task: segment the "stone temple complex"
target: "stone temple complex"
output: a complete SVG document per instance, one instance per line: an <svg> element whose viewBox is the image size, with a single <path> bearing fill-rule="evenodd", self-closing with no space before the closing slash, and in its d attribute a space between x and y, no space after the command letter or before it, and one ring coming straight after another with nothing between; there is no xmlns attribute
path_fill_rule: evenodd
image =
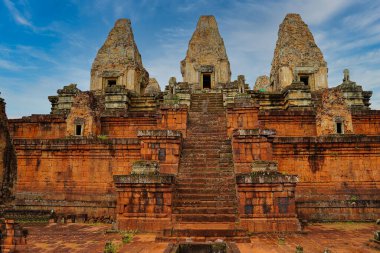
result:
<svg viewBox="0 0 380 253"><path fill-rule="evenodd" d="M232 82L230 65L225 47L214 16L200 17L180 65L183 81L171 77L163 92L155 78L150 77L135 42L130 21L122 18L116 22L92 63L90 91L82 91L74 84L66 85L50 98L52 112L47 115L33 115L15 119L6 119L4 99L0 101L0 164L1 210L5 216L20 215L30 212L53 212L60 217L72 217L116 222L119 229L156 232L158 241L169 241L191 237L220 238L233 241L246 241L248 234L255 232L300 231L303 221L370 221L380 217L380 111L369 109L371 93L350 79L349 70L342 70L343 81L334 88L328 88L327 64L308 27L298 14L288 14L280 26L269 76L258 76L255 86L250 88L242 74Z"/></svg>

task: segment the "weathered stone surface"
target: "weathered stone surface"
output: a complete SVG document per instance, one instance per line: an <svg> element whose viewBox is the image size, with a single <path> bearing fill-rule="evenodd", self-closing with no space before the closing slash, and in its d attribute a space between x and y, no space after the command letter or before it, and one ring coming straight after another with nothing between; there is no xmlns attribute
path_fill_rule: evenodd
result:
<svg viewBox="0 0 380 253"><path fill-rule="evenodd" d="M157 95L161 92L161 88L160 88L159 84L155 78L149 78L149 83L144 92L144 95L148 95L153 96Z"/></svg>
<svg viewBox="0 0 380 253"><path fill-rule="evenodd" d="M181 63L181 72L183 77L183 81L193 85L199 85L198 88L203 88L202 83L203 85L202 75L205 73L211 75L211 88L216 88L218 84L225 84L230 82L231 73L230 66L223 40L220 36L216 20L214 16L200 16L197 26L190 41L185 59Z"/></svg>
<svg viewBox="0 0 380 253"><path fill-rule="evenodd" d="M268 92L272 90L272 88L270 84L270 80L268 76L265 75L257 77L253 90L257 91Z"/></svg>
<svg viewBox="0 0 380 253"><path fill-rule="evenodd" d="M252 172L274 172L278 171L278 162L276 161L275 161L256 160L252 162Z"/></svg>
<svg viewBox="0 0 380 253"><path fill-rule="evenodd" d="M156 161L150 161L140 160L133 163L132 168L131 174L138 175L155 175L159 174L159 163Z"/></svg>
<svg viewBox="0 0 380 253"><path fill-rule="evenodd" d="M1 235L0 246L1 252L8 253L18 252L21 247L19 246L21 245L25 245L26 243L26 238L28 234L28 230L24 229L17 223L13 220L8 219L0 218L0 237Z"/></svg>
<svg viewBox="0 0 380 253"><path fill-rule="evenodd" d="M362 86L356 84L356 82L351 81L349 71L350 70L346 69L344 71L343 70L344 76L342 84L337 87L341 90L346 101L350 108L353 109L365 110L369 109L369 104L370 106L369 100L372 95L372 91L363 91L363 90Z"/></svg>
<svg viewBox="0 0 380 253"><path fill-rule="evenodd" d="M135 90L122 83L129 70L135 71L142 62L131 39L128 21L118 21L104 49L100 50L97 64L102 82L116 78L116 83L100 89L104 92L82 92L73 84L58 91L58 96L50 97L53 115L34 115L8 121L8 129L17 153L18 170L15 203L17 207L35 210L54 210L65 215L77 214L114 219L116 212L120 228L153 231L163 230L164 234L207 236L244 236L238 240L246 240L245 231L292 231L300 229L297 217L313 220L366 220L378 218L380 214L379 180L380 111L368 110L370 94L351 81L347 72L343 84L336 88L315 90L317 82L327 68L306 26L297 15L289 15L280 30L279 48L276 52L281 80L289 80L289 84L278 90L259 92L250 90L241 74L236 81L224 83L218 77L229 79L228 59L214 17L202 17L189 45L188 57L183 61L184 78L199 78L188 82L178 82L172 77L164 93L152 79L150 85L138 95ZM211 86L203 90L196 90L204 73L212 74ZM0 131L0 152L5 152L4 146L9 139ZM343 122L343 134L333 134L338 119ZM71 138L77 124L84 124L79 138ZM131 44L131 59L123 58L128 49ZM210 230L210 223L222 228ZM307 86L302 75L309 75ZM237 179L235 174L246 174ZM4 164L8 156L0 159ZM158 174L155 165L161 170Z"/></svg>
<svg viewBox="0 0 380 253"><path fill-rule="evenodd" d="M100 122L100 115L103 110L102 105L98 102L96 98L92 92L80 92L75 98L69 114L66 120L67 127L66 128L66 136L96 136L100 134L101 127ZM80 131L77 130L80 125Z"/></svg>
<svg viewBox="0 0 380 253"><path fill-rule="evenodd" d="M104 44L99 50L95 59L92 65L91 74L91 90L104 90L107 86L114 85L120 85L124 86L129 90L133 91L139 94L143 94L145 89L149 82L149 75L143 66L141 56L135 43L130 20L126 19L120 19L116 21L115 25L109 34Z"/></svg>
<svg viewBox="0 0 380 253"><path fill-rule="evenodd" d="M324 89L321 93L321 99L317 106L316 113L316 121L317 135L340 134L352 134L353 130L351 112L347 101L344 96L342 91L338 88L331 89ZM341 124L341 132L337 128L337 124Z"/></svg>
<svg viewBox="0 0 380 253"><path fill-rule="evenodd" d="M65 114L69 113L70 110L74 100L75 96L81 92L81 90L77 88L77 84L71 84L67 85L62 88L57 90L57 96L49 96L49 101L50 101L52 105L51 110L51 114Z"/></svg>
<svg viewBox="0 0 380 253"><path fill-rule="evenodd" d="M105 90L105 109L110 110L122 110L126 111L131 102L130 103L129 93L125 86L119 85L113 85L115 86L106 87Z"/></svg>
<svg viewBox="0 0 380 253"><path fill-rule="evenodd" d="M270 81L274 89L278 91L291 84L293 80L299 80L299 77L306 76L308 80L311 90L318 90L322 88L327 88L327 64L324 59L322 52L317 46L314 40L313 36L308 27L302 20L299 14L287 14L283 22L280 26L278 34L278 38L274 54L270 76Z"/></svg>
<svg viewBox="0 0 380 253"><path fill-rule="evenodd" d="M15 187L16 182L17 178L17 163L16 152L13 145L9 131L8 121L7 116L5 110L5 104L4 100L0 97L0 205L8 203L14 199Z"/></svg>

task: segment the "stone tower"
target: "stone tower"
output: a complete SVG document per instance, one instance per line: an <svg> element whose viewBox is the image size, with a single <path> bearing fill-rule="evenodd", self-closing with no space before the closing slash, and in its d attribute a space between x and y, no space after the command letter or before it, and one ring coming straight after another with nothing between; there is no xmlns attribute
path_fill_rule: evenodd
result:
<svg viewBox="0 0 380 253"><path fill-rule="evenodd" d="M220 35L216 21L214 16L201 16L198 21L196 29L194 32L190 41L185 59L181 61L181 72L183 77L183 81L200 88L215 88L220 85L230 82L231 75L230 66L223 40Z"/></svg>
<svg viewBox="0 0 380 253"><path fill-rule="evenodd" d="M270 78L271 86L274 91L278 91L288 86L294 81L302 81L304 84L309 86L312 91L327 88L327 77L328 69L322 53L315 42L313 36L308 27L303 21L299 14L287 14L279 29L278 36L271 69Z"/></svg>
<svg viewBox="0 0 380 253"><path fill-rule="evenodd" d="M149 82L149 75L143 66L141 56L135 43L130 20L128 19L118 19L102 47L100 48L92 65L91 74L91 81L90 90L100 90L104 92L105 88L109 86L119 85L125 87L129 90L134 91L139 94L143 93L145 88Z"/></svg>

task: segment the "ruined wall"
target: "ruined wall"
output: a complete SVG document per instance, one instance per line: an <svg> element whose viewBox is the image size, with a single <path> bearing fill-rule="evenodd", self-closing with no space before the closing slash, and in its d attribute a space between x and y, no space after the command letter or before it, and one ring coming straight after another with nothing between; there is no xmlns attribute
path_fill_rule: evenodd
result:
<svg viewBox="0 0 380 253"><path fill-rule="evenodd" d="M317 105L316 114L316 121L317 135L338 134L336 124L339 123L342 125L342 133L347 134L352 134L353 130L351 112L344 96L340 89L335 88L333 89L325 89L321 91L321 98Z"/></svg>
<svg viewBox="0 0 380 253"><path fill-rule="evenodd" d="M77 214L86 213L95 217L114 215L116 196L113 184L113 175L130 173L132 162L141 159L140 148L140 143L138 139L112 139L104 140L84 139L30 140L15 140L15 145L17 152L19 168L18 172L17 195L17 206L22 207L28 206L28 208L48 210L54 209L58 213L72 213Z"/></svg>
<svg viewBox="0 0 380 253"><path fill-rule="evenodd" d="M268 76L265 75L257 77L255 84L253 88L253 90L257 91L268 92L272 91L272 88L270 84L270 78Z"/></svg>
<svg viewBox="0 0 380 253"><path fill-rule="evenodd" d="M110 138L136 138L138 130L149 130L157 128L157 119L154 117L129 117L125 118L121 117L105 117L100 120L102 121L101 125L102 131L101 129L101 134L106 136Z"/></svg>
<svg viewBox="0 0 380 253"><path fill-rule="evenodd" d="M169 229L171 224L172 204L174 185L174 176L170 175L165 175L163 176L159 174L155 175L149 174L151 175L137 175L115 176L114 179L118 193L116 213L117 212L118 229L123 230L135 230L151 232L156 232L161 231L164 229Z"/></svg>
<svg viewBox="0 0 380 253"><path fill-rule="evenodd" d="M101 128L100 116L103 110L103 107L91 92L80 92L74 99L70 112L67 117L66 122L66 136L76 136L76 126L81 125L82 127L81 136L96 136L100 134Z"/></svg>
<svg viewBox="0 0 380 253"><path fill-rule="evenodd" d="M377 135L380 135L380 111L378 110L356 110L358 111L353 111L351 116L352 120L353 130L355 134Z"/></svg>
<svg viewBox="0 0 380 253"><path fill-rule="evenodd" d="M273 141L273 160L278 161L280 171L287 174L296 174L299 178L299 183L296 190L296 199L298 214L301 219L314 220L359 220L376 219L380 214L380 175L379 171L380 159L380 150L379 137L351 136L336 136L332 137L304 137L296 138L276 137Z"/></svg>
<svg viewBox="0 0 380 253"><path fill-rule="evenodd" d="M252 161L263 160L271 160L278 161L279 172L290 175L298 175L299 179L296 190L296 201L298 217L302 219L313 220L376 220L380 212L380 175L379 171L380 157L380 136L338 135L319 137L274 137L275 132L268 130L235 130L232 141L234 164L236 173L250 173Z"/></svg>
<svg viewBox="0 0 380 253"><path fill-rule="evenodd" d="M315 43L314 38L307 25L302 20L299 14L287 14L279 29L277 41L271 68L270 81L274 86L274 90L278 91L291 84L294 79L293 74L309 76L309 85L312 90L318 90L322 88L327 88L327 64L324 59L322 52Z"/></svg>
<svg viewBox="0 0 380 253"><path fill-rule="evenodd" d="M101 120L101 134L109 137L110 138L136 138L138 130L176 130L181 131L183 136L186 136L187 122L187 114L188 110L186 106L184 107L180 107L162 106L157 114L149 114L147 113L143 116L116 117L103 117Z"/></svg>
<svg viewBox="0 0 380 253"><path fill-rule="evenodd" d="M272 137L270 137L276 133L274 131L257 129L250 130L238 130L234 131L232 140L233 158L235 170L235 173L251 173L251 165L252 161L259 160L272 160L272 143L271 145Z"/></svg>
<svg viewBox="0 0 380 253"><path fill-rule="evenodd" d="M259 122L259 126L266 129L273 129L277 132L277 136L316 136L315 113L312 111L291 111L279 110L273 111L267 110L265 111L260 111L258 118Z"/></svg>
<svg viewBox="0 0 380 253"><path fill-rule="evenodd" d="M238 107L232 106L227 109L227 135L231 137L235 129L253 129L258 127L259 126L258 119L258 113L259 111L257 106L242 107Z"/></svg>
<svg viewBox="0 0 380 253"><path fill-rule="evenodd" d="M32 115L32 116L20 118L21 119L9 119L9 130L13 139L47 139L64 138L66 134L66 126L65 117L62 115Z"/></svg>
<svg viewBox="0 0 380 253"><path fill-rule="evenodd" d="M8 128L8 121L7 116L5 110L5 104L4 100L0 97L0 204L5 204L13 200L14 196L14 189L17 177L17 160L15 151Z"/></svg>
<svg viewBox="0 0 380 253"><path fill-rule="evenodd" d="M142 130L138 132L138 136L141 141L141 159L151 161L158 161L160 165L160 172L166 174L177 174L178 172L179 161L181 152L182 140L182 136L181 132L177 131L167 130Z"/></svg>

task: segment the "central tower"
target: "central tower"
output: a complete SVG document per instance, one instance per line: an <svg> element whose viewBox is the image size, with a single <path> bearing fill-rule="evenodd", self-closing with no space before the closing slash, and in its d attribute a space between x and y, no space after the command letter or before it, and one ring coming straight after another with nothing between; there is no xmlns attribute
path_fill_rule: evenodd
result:
<svg viewBox="0 0 380 253"><path fill-rule="evenodd" d="M219 32L216 20L214 16L201 16L198 21L196 29L194 32L190 41L185 59L181 61L181 72L183 77L183 81L188 83L198 89L213 89L228 83L230 82L231 75L230 66L223 40Z"/></svg>

